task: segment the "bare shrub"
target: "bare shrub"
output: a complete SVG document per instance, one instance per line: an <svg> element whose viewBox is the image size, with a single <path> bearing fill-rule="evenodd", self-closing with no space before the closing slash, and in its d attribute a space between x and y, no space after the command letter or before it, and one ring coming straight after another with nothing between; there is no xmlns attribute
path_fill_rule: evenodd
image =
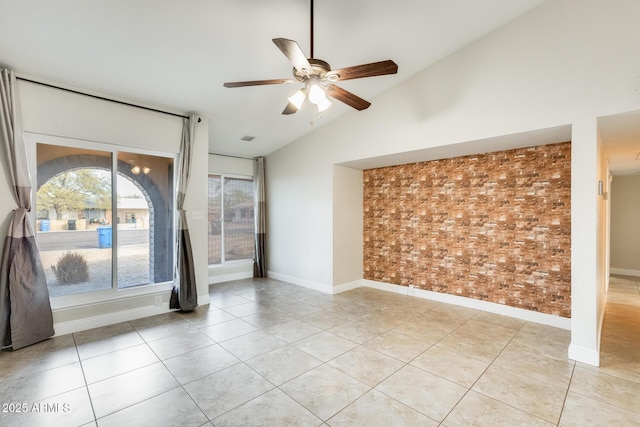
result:
<svg viewBox="0 0 640 427"><path fill-rule="evenodd" d="M85 282L89 280L89 276L88 265L84 255L77 253L67 252L59 258L56 265L51 267L59 283L64 284L72 284Z"/></svg>

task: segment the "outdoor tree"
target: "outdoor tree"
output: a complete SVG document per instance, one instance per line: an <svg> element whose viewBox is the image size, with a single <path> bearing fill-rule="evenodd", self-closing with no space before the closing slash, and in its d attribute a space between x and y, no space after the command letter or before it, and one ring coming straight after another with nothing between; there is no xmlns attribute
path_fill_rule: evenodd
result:
<svg viewBox="0 0 640 427"><path fill-rule="evenodd" d="M230 179L225 182L224 195L224 205L225 221L230 221L235 219L236 211L239 208L247 206L252 206L253 202L253 184L251 180L234 179Z"/></svg>
<svg viewBox="0 0 640 427"><path fill-rule="evenodd" d="M47 210L54 209L59 217L64 211L76 211L91 208L106 210L111 210L111 183L109 177L102 170L86 168L67 171L55 176L42 185L36 194L36 202L39 210Z"/></svg>

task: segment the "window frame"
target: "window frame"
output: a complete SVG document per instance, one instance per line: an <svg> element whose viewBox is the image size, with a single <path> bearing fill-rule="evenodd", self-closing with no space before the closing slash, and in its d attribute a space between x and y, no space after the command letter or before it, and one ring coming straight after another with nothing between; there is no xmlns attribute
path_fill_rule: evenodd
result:
<svg viewBox="0 0 640 427"><path fill-rule="evenodd" d="M253 256L250 258L234 260L229 261L225 260L224 217L224 183L225 178L240 179L250 181L253 185L254 179L253 175L208 172L207 177L207 189L208 187L208 179L212 176L218 176L221 180L221 188L220 195L221 199L220 203L221 215L221 262L218 264L208 264L208 268L219 268L252 263L255 261L255 242L254 245ZM253 228L255 237L255 218ZM255 209L255 196L254 198L254 211Z"/></svg>
<svg viewBox="0 0 640 427"><path fill-rule="evenodd" d="M32 187L31 194L31 204L32 208L29 214L32 226L35 227L37 210L36 200L37 184L37 143L74 148L102 151L111 153L112 212L117 212L117 200L118 152L127 152L173 159L174 165L178 165L178 152L166 152L77 138L71 138L33 132L23 132L25 143ZM112 227L112 244L111 248L112 276L111 288L49 298L53 310L66 309L81 306L95 305L112 301L127 299L133 297L165 293L173 288L173 280L130 287L119 288L117 271L118 255L117 250L118 234L117 227ZM177 209L175 203L170 220L174 228L172 249L175 258L178 223ZM172 198L176 197L178 174L175 167L172 176L173 193ZM177 266L173 265L173 278ZM34 227L34 236L36 231Z"/></svg>

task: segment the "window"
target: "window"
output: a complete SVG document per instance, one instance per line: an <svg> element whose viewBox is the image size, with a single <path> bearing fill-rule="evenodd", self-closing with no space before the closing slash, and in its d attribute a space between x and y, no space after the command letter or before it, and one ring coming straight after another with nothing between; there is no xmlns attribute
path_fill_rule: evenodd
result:
<svg viewBox="0 0 640 427"><path fill-rule="evenodd" d="M36 234L51 298L98 291L109 292L172 281L174 268L174 169L175 156L146 152L124 151L105 144L82 142L50 137L37 137L45 142L36 141L34 146L37 175L37 186L35 194Z"/></svg>
<svg viewBox="0 0 640 427"><path fill-rule="evenodd" d="M208 241L209 265L218 265L234 261L253 260L254 256L254 206L253 183L252 179L226 176L222 175L208 175L208 210L209 230Z"/></svg>

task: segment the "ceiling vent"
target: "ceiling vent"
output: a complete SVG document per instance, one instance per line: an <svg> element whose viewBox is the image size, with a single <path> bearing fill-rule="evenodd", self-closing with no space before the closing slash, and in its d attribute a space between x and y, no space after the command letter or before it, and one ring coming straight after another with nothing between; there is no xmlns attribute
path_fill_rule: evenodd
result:
<svg viewBox="0 0 640 427"><path fill-rule="evenodd" d="M241 138L242 141L248 142L252 141L257 137L253 136L250 136L246 135Z"/></svg>

